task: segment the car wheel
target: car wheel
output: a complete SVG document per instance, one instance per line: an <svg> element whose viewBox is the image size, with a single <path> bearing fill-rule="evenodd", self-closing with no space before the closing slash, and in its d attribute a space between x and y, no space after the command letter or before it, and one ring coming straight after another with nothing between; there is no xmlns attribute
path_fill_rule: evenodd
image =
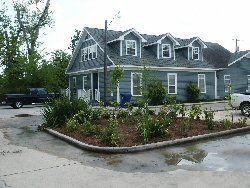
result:
<svg viewBox="0 0 250 188"><path fill-rule="evenodd" d="M244 104L243 104L241 108L241 111L242 115L246 116L250 116L250 104L248 103Z"/></svg>
<svg viewBox="0 0 250 188"><path fill-rule="evenodd" d="M18 109L22 107L23 105L21 101L17 101L13 104L13 108Z"/></svg>

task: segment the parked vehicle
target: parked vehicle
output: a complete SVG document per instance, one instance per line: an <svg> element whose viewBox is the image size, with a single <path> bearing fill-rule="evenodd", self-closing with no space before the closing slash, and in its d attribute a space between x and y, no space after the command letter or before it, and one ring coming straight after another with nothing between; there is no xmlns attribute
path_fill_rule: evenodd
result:
<svg viewBox="0 0 250 188"><path fill-rule="evenodd" d="M242 114L242 115L246 116L250 116L250 93L246 92L242 92L244 93L235 93L231 95L231 105L233 108L240 109Z"/></svg>
<svg viewBox="0 0 250 188"><path fill-rule="evenodd" d="M48 91L44 88L28 88L25 94L5 94L4 100L3 103L11 106L16 109L18 109L25 105L36 103L43 103L49 100L58 96L60 96L59 95L52 93L48 93Z"/></svg>

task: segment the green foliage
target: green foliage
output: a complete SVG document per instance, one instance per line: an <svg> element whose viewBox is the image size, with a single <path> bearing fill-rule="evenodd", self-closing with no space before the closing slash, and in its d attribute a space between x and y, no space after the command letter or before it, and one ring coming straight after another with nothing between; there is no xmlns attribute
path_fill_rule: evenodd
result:
<svg viewBox="0 0 250 188"><path fill-rule="evenodd" d="M121 139L120 141L120 137L118 133L118 123L117 119L110 118L109 121L108 127L106 128L102 134L103 135L100 135L102 141L103 141L112 146L119 146Z"/></svg>
<svg viewBox="0 0 250 188"><path fill-rule="evenodd" d="M97 136L101 135L101 130L99 126L97 125L95 125L90 122L87 122L82 125L82 126L84 133L86 133L88 135L93 135Z"/></svg>
<svg viewBox="0 0 250 188"><path fill-rule="evenodd" d="M72 51L72 55L80 39L81 35L81 30L79 30L75 29L75 33L71 38L71 42L69 47L67 48L70 49Z"/></svg>
<svg viewBox="0 0 250 188"><path fill-rule="evenodd" d="M117 65L112 72L111 82L117 86L123 76L124 72L123 68L119 65Z"/></svg>
<svg viewBox="0 0 250 188"><path fill-rule="evenodd" d="M179 111L179 115L180 113L182 117L185 117L187 109L186 108L184 104L183 103L180 107Z"/></svg>
<svg viewBox="0 0 250 188"><path fill-rule="evenodd" d="M210 108L210 110L209 112L206 108L203 112L204 112L205 120L207 124L209 130L212 130L214 127L214 121L213 123L214 117L214 113Z"/></svg>
<svg viewBox="0 0 250 188"><path fill-rule="evenodd" d="M191 124L190 120L186 120L188 121L185 121L181 124L180 124L179 128L180 132L184 133L190 129L191 128Z"/></svg>
<svg viewBox="0 0 250 188"><path fill-rule="evenodd" d="M143 137L145 142L147 142L152 138L156 136L162 136L166 134L166 127L158 120L153 118L149 115L145 115L144 117L137 122L137 128L140 133Z"/></svg>
<svg viewBox="0 0 250 188"><path fill-rule="evenodd" d="M121 109L120 108L117 112L117 118L123 119L127 119L129 116L129 112L125 110Z"/></svg>
<svg viewBox="0 0 250 188"><path fill-rule="evenodd" d="M189 118L193 119L192 120L196 119L200 119L202 112L202 111L199 106L195 105L192 105L192 106L189 112L188 113Z"/></svg>
<svg viewBox="0 0 250 188"><path fill-rule="evenodd" d="M188 84L186 89L187 93L188 101L193 102L197 102L199 98L200 94L200 90L198 86L193 84L190 82L188 83L190 84Z"/></svg>
<svg viewBox="0 0 250 188"><path fill-rule="evenodd" d="M245 116L244 118L240 117L238 120L238 123L243 127L245 127L247 124L247 118Z"/></svg>
<svg viewBox="0 0 250 188"><path fill-rule="evenodd" d="M64 97L50 101L52 102L50 102L45 104L44 108L42 109L42 113L46 128L47 127L53 128L57 127L61 127L65 125L68 120L69 119L76 114L82 110L88 110L88 106L85 101L84 101L80 99L78 100L74 99L70 101L68 98Z"/></svg>
<svg viewBox="0 0 250 188"><path fill-rule="evenodd" d="M230 129L232 125L231 121L227 119L224 119L220 121L221 128L222 127L225 129Z"/></svg>
<svg viewBox="0 0 250 188"><path fill-rule="evenodd" d="M163 82L157 81L156 82L152 82L147 85L144 91L144 96L149 102L149 104L154 105L159 105L163 104L163 102L166 96L166 90L162 83Z"/></svg>
<svg viewBox="0 0 250 188"><path fill-rule="evenodd" d="M74 118L70 118L67 122L65 128L69 131L71 132L76 131L79 129L80 125L76 119Z"/></svg>

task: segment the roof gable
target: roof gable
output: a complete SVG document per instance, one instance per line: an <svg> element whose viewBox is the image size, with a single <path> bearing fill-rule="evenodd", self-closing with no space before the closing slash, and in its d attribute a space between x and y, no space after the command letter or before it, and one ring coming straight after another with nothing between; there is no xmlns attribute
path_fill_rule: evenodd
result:
<svg viewBox="0 0 250 188"><path fill-rule="evenodd" d="M113 39L108 41L107 43L111 43L117 41L124 40L124 37L132 32L133 33L137 36L139 37L142 42L147 42L147 40L138 32L133 28L131 29L130 29L126 31L119 34L117 34L117 36Z"/></svg>
<svg viewBox="0 0 250 188"><path fill-rule="evenodd" d="M244 51L236 52L231 55L230 61L231 62L227 65L230 66L235 63L239 61L243 58L248 56L250 53L250 51L248 50L246 51Z"/></svg>
<svg viewBox="0 0 250 188"><path fill-rule="evenodd" d="M178 47L176 47L176 49L181 48L188 47L192 47L192 45L196 40L203 48L207 48L207 45L198 37L193 37L189 39L184 39L176 38L176 39L180 44L180 46Z"/></svg>
<svg viewBox="0 0 250 188"><path fill-rule="evenodd" d="M148 44L143 45L146 46L148 46L156 44L161 44L163 39L165 39L167 36L174 44L175 45L180 45L180 43L169 33L165 33L167 34L163 34L158 36L154 36L149 39L147 43Z"/></svg>

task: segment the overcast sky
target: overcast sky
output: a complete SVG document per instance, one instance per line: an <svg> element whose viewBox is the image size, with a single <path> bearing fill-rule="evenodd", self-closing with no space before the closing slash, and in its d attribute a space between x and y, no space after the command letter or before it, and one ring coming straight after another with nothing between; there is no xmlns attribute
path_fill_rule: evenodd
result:
<svg viewBox="0 0 250 188"><path fill-rule="evenodd" d="M75 28L81 30L85 27L89 27L104 28L104 22L106 18L110 22L117 12L121 11L121 18L113 20L108 29L117 30L126 30L134 27L139 33L146 34L156 34L171 33L174 37L185 38L190 38L196 36L200 37L203 41L216 42L233 52L235 49L235 41L232 39L240 39L239 44L240 50L245 50L250 49L250 27L249 23L250 5L250 0L160 0L156 0L152 1L148 0L51 0L51 8L54 13L53 17L55 22L54 27L46 30L47 36L42 38L46 45L47 51L52 51L58 49L67 49L70 43L70 38L74 33Z"/></svg>

